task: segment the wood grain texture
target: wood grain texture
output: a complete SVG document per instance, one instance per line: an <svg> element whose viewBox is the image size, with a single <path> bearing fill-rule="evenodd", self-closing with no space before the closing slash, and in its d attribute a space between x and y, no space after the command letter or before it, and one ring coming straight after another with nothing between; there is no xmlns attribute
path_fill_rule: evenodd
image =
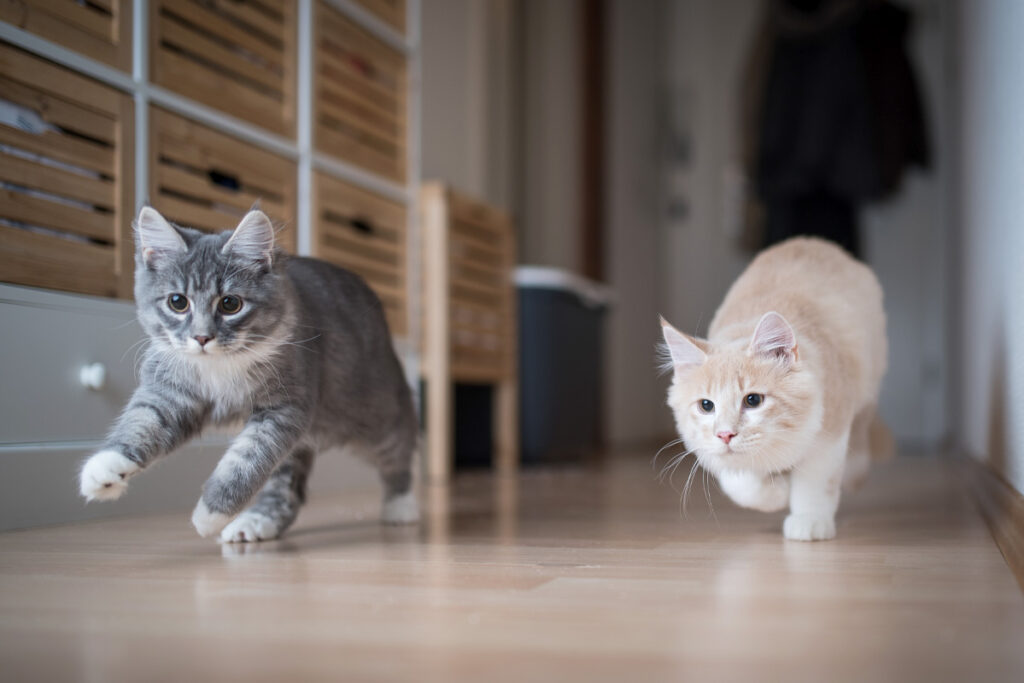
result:
<svg viewBox="0 0 1024 683"><path fill-rule="evenodd" d="M964 466L968 471L968 478L972 481L974 498L982 515L988 524L991 532L1008 565L1013 571L1022 589L1024 589L1024 497L1001 476L987 465L972 458L964 458Z"/></svg>
<svg viewBox="0 0 1024 683"><path fill-rule="evenodd" d="M152 205L169 219L179 224L207 231L232 229L257 200L278 227L277 240L286 250L294 251L297 192L295 163L270 152L157 107L152 107L150 117L150 194Z"/></svg>
<svg viewBox="0 0 1024 683"><path fill-rule="evenodd" d="M457 382L490 384L494 387L493 416L493 462L497 470L508 476L514 473L519 461L519 429L517 367L517 299L512 276L517 259L514 223L504 212L458 193L438 182L425 184L421 193L423 244L424 375L427 380L428 478L444 483L450 475L453 452L452 434L454 417L451 384Z"/></svg>
<svg viewBox="0 0 1024 683"><path fill-rule="evenodd" d="M150 40L152 81L180 94L281 135L294 138L296 124L296 4L293 0L275 7L268 3L243 0L204 2L197 0L154 0L150 5Z"/></svg>
<svg viewBox="0 0 1024 683"><path fill-rule="evenodd" d="M655 480L650 449L609 458L601 469L526 470L518 477L462 476L452 486L424 490L427 517L419 528L384 528L377 523L377 496L315 499L285 540L253 546L219 546L194 536L185 514L74 525L0 535L0 657L8 680L208 680L252 682L294 680L541 681L1009 681L1024 678L1024 598L972 503L959 470L931 457L898 459L877 469L863 490L843 501L836 541L813 544L783 541L780 516L737 510L715 494L711 516L698 482L684 519L677 491Z"/></svg>
<svg viewBox="0 0 1024 683"><path fill-rule="evenodd" d="M134 210L133 185L133 104L131 98L103 84L8 45L0 45L0 90L4 97L32 111L45 125L35 133L0 125L0 180L8 185L0 194L0 218L8 220L0 250L0 281L105 296L130 296L132 279L130 219ZM59 6L52 3L37 3L35 8ZM78 6L76 11L95 11Z"/></svg>
<svg viewBox="0 0 1024 683"><path fill-rule="evenodd" d="M81 3L70 0L0 0L0 19L91 58L127 72L131 68L132 18L132 0L121 0Z"/></svg>
<svg viewBox="0 0 1024 683"><path fill-rule="evenodd" d="M354 164L389 180L405 182L407 168L406 130L408 81L406 59L401 53L391 48L327 3L320 1L315 4L314 55L314 146L317 150ZM378 9L392 3L383 1Z"/></svg>

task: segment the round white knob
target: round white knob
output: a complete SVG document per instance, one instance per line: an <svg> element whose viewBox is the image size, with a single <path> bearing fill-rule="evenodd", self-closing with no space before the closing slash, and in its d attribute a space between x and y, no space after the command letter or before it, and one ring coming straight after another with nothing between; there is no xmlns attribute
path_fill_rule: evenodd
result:
<svg viewBox="0 0 1024 683"><path fill-rule="evenodd" d="M105 366L99 362L83 366L80 370L79 378L82 385L93 390L100 390L105 386L106 372Z"/></svg>

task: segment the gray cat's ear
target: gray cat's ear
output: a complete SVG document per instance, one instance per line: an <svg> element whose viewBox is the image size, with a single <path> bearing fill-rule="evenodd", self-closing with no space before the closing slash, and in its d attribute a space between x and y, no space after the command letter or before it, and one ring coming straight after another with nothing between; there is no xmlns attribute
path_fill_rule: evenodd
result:
<svg viewBox="0 0 1024 683"><path fill-rule="evenodd" d="M672 368L688 367L692 368L703 364L707 358L705 351L698 346L698 341L680 332L676 329L662 317L660 321L662 326L662 331Z"/></svg>
<svg viewBox="0 0 1024 683"><path fill-rule="evenodd" d="M228 241L222 249L222 253L228 254L268 266L272 263L274 248L274 228L268 216L258 209L254 209L247 213L236 228Z"/></svg>
<svg viewBox="0 0 1024 683"><path fill-rule="evenodd" d="M790 325L782 315L773 310L763 315L756 328L750 344L749 353L773 357L793 363L797 358L797 344L794 331Z"/></svg>
<svg viewBox="0 0 1024 683"><path fill-rule="evenodd" d="M144 206L134 224L136 235L136 247L147 266L155 267L163 261L174 257L187 251L187 246L181 235L161 214L151 207Z"/></svg>

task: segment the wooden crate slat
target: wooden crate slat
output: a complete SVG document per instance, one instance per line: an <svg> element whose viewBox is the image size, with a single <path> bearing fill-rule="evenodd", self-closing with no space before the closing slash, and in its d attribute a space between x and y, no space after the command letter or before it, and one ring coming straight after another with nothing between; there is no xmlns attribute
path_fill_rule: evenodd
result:
<svg viewBox="0 0 1024 683"><path fill-rule="evenodd" d="M37 58L4 43L0 43L0 72L10 79L58 96L65 95L72 97L79 105L88 107L114 118L119 117L118 91L98 83L64 68Z"/></svg>
<svg viewBox="0 0 1024 683"><path fill-rule="evenodd" d="M362 101L376 106L379 111L388 112L397 118L404 114L404 98L392 87L388 87L365 78L351 61L340 60L328 51L320 51L317 56L320 61L319 68L324 77L320 79L321 87L326 85L339 91L348 92Z"/></svg>
<svg viewBox="0 0 1024 683"><path fill-rule="evenodd" d="M115 171L115 151L111 148L87 141L48 131L41 136L0 125L0 143L49 158L99 172L106 175L113 175Z"/></svg>
<svg viewBox="0 0 1024 683"><path fill-rule="evenodd" d="M231 214L224 211L209 208L193 202L162 194L152 196L153 205L169 220L182 226L194 228L209 232L218 232L223 230L232 229L238 224L244 213Z"/></svg>
<svg viewBox="0 0 1024 683"><path fill-rule="evenodd" d="M398 130L401 126L400 116L404 116L404 110L399 106L399 102L380 93L366 88L365 84L351 77L340 68L336 69L325 64L323 72L331 77L319 80L318 96L322 98L326 95L338 100L342 100L352 107L364 110L367 115L379 118L390 127Z"/></svg>
<svg viewBox="0 0 1024 683"><path fill-rule="evenodd" d="M286 129L278 112L282 103L271 97L243 85L221 74L206 70L197 70L196 63L180 55L165 51L162 56L159 83L170 89L214 107L229 114L256 124L274 132L285 134Z"/></svg>
<svg viewBox="0 0 1024 683"><path fill-rule="evenodd" d="M348 136L318 122L317 128L317 147L326 151L332 155L346 160L367 170L397 181L404 180L404 158L398 159L388 157Z"/></svg>
<svg viewBox="0 0 1024 683"><path fill-rule="evenodd" d="M85 32L105 41L115 41L114 31L115 25L113 18L91 9L86 5L79 4L69 0L31 0L31 4L39 8L56 19L61 20L80 29Z"/></svg>
<svg viewBox="0 0 1024 683"><path fill-rule="evenodd" d="M395 153L400 153L404 144L404 136L397 126L381 117L368 117L365 112L358 112L358 103L354 106L351 102L324 89L320 90L318 100L318 105L323 113L344 123L356 129L365 135L375 138L385 145L390 146Z"/></svg>
<svg viewBox="0 0 1024 683"><path fill-rule="evenodd" d="M381 299L393 334L404 335L407 329L406 256L406 209L399 204L317 171L315 175L315 192L314 255L348 269L362 277ZM371 232L365 233L342 221L354 219L365 221L371 226Z"/></svg>
<svg viewBox="0 0 1024 683"><path fill-rule="evenodd" d="M283 5L284 11L278 16L262 12L253 0L231 0L207 2L192 0L154 0L151 11L151 56L153 82L231 115L287 137L293 137L295 132L295 103L297 70L296 43L296 2L292 0Z"/></svg>
<svg viewBox="0 0 1024 683"><path fill-rule="evenodd" d="M244 191L234 192L215 184L207 178L201 177L166 164L159 164L155 170L157 176L156 181L159 187L169 189L181 194L207 198L218 203L230 205L242 212L248 211L256 202L260 203L260 208L270 215L285 216L288 209L282 204Z"/></svg>
<svg viewBox="0 0 1024 683"><path fill-rule="evenodd" d="M29 32L61 45L71 50L124 71L129 71L131 64L131 29L132 0L102 0L93 4L108 10L110 16L68 0L4 0L0 5L0 19Z"/></svg>
<svg viewBox="0 0 1024 683"><path fill-rule="evenodd" d="M89 237L113 243L116 238L115 214L92 211L2 188L0 195L3 199L0 205L0 217L10 220Z"/></svg>
<svg viewBox="0 0 1024 683"><path fill-rule="evenodd" d="M115 252L113 248L77 242L0 225L0 270L5 281L34 286L105 296L114 296L118 293L117 280L113 275L115 271Z"/></svg>
<svg viewBox="0 0 1024 683"><path fill-rule="evenodd" d="M159 108L152 108L151 113L151 194L154 206L170 219L183 225L209 231L232 229L257 200L277 226L284 226L276 237L283 248L295 250L296 167L294 163L248 143ZM213 173L226 175L239 186L237 190L212 182Z"/></svg>
<svg viewBox="0 0 1024 683"><path fill-rule="evenodd" d="M30 160L8 155L1 155L0 180L30 188L47 192L55 195L93 204L112 210L115 202L115 188L113 182L88 177L49 166Z"/></svg>
<svg viewBox="0 0 1024 683"><path fill-rule="evenodd" d="M407 65L405 56L384 43L320 0L316 5L316 24L314 74L315 81L314 142L316 149L362 167L374 173L399 182L404 181L406 173L406 119Z"/></svg>
<svg viewBox="0 0 1024 683"><path fill-rule="evenodd" d="M406 8L404 0L354 0L357 4L361 5L369 11L401 33L404 33L406 29Z"/></svg>
<svg viewBox="0 0 1024 683"><path fill-rule="evenodd" d="M115 141L117 127L115 121L111 118L81 107L48 93L44 93L22 84L0 76L0 92L3 98L34 111L47 122L111 144Z"/></svg>
<svg viewBox="0 0 1024 683"><path fill-rule="evenodd" d="M215 61L220 68L235 73L240 81L254 81L280 97L283 84L279 73L274 73L264 65L245 58L224 44L213 40L170 17L163 17L161 27L161 39L188 54L197 56L202 59Z"/></svg>
<svg viewBox="0 0 1024 683"><path fill-rule="evenodd" d="M215 12L192 0L177 0L177 1L159 4L159 14L154 13L151 17L151 21L157 21L163 13L174 15L221 37L226 43L233 44L264 59L268 63L279 68L283 66L282 50L280 44L272 45Z"/></svg>
<svg viewBox="0 0 1024 683"><path fill-rule="evenodd" d="M252 3L239 2L235 0L212 0L211 4L220 11L227 14L267 35L272 37L280 32L280 19L270 17L265 13L254 7ZM282 16L282 12L277 11L278 16Z"/></svg>

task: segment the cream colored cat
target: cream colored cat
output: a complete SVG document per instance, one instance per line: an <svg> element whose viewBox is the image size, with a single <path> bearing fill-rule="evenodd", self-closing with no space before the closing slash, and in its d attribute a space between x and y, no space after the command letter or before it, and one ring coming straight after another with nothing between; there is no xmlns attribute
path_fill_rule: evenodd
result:
<svg viewBox="0 0 1024 683"><path fill-rule="evenodd" d="M856 484L865 476L872 456L883 457L891 448L891 439L875 413L879 390L887 362L887 345L881 287L871 271L831 243L811 238L795 238L761 253L733 285L711 323L707 341L685 336L662 319L663 332L674 374L668 397L680 436L705 468L716 476L723 491L740 506L766 511L790 508L782 528L786 539L823 540L835 537L834 516L840 500L840 485Z"/></svg>

